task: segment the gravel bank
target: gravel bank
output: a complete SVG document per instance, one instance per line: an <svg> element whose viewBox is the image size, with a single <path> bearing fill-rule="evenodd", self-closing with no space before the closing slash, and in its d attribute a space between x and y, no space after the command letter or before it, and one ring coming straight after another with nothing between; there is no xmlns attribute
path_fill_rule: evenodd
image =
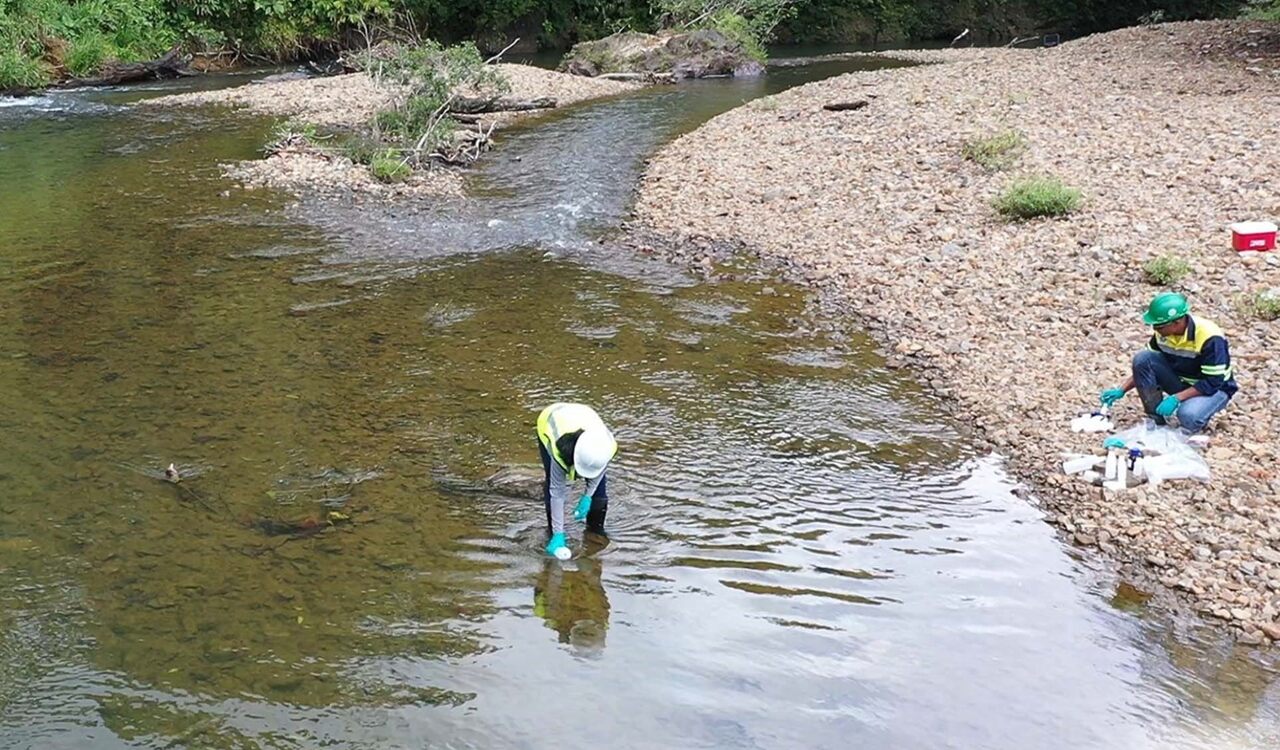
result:
<svg viewBox="0 0 1280 750"><path fill-rule="evenodd" d="M1182 594L1197 611L1228 624L1246 644L1280 640L1280 352L1275 342L1280 323L1261 321L1236 303L1241 295L1280 286L1280 254L1240 256L1231 251L1226 226L1233 221L1280 217L1280 180L1273 174L1280 154L1280 24L1235 21L1174 24L1122 30L1047 49L930 51L895 56L940 64L848 75L791 90L723 115L668 147L651 162L639 194L636 223L688 247L689 240L739 243L824 293L823 300L852 315L883 341L894 363L913 365L1005 455L1061 528L1079 544L1099 547L1127 568ZM1100 437L1070 434L1068 419L1096 404L1098 390L1122 382L1130 358L1150 336L1137 317L1157 288L1142 282L1143 261L1166 252L1188 259L1195 272L1182 284L1197 311L1227 329L1242 391L1212 427L1212 485L1177 483L1115 495L1059 475L1059 452L1097 449ZM1019 173L1052 174L1085 191L1084 207L1068 219L1009 223L996 216L990 201ZM965 141L1011 129L1020 130L1029 145L1011 170L991 173L960 157ZM1117 411L1126 426L1141 417L1136 395L1130 394ZM824 112L823 103L867 100L855 111Z"/></svg>
<svg viewBox="0 0 1280 750"><path fill-rule="evenodd" d="M332 130L351 130L370 122L378 111L389 106L405 90L397 84L376 81L363 72L337 76L266 82L212 91L193 92L152 99L148 105L171 106L227 105L242 108L257 114L290 118ZM389 198L461 196L463 181L456 170L441 168L415 175L404 183L388 185L375 180L366 168L340 155L305 149L290 149L261 160L225 165L227 175L249 187L269 187L300 191L356 193ZM496 66L510 84L510 98L523 100L551 97L562 107L587 100L625 93L639 87L633 83L584 78L519 64L500 64ZM537 112L497 112L474 126L487 131L491 125L503 127Z"/></svg>

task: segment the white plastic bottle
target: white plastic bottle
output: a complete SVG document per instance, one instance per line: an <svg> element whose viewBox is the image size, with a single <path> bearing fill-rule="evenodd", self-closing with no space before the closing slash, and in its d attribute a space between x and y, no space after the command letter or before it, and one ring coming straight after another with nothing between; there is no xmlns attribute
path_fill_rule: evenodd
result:
<svg viewBox="0 0 1280 750"><path fill-rule="evenodd" d="M1127 459L1123 457L1117 457L1115 452L1110 452L1108 458L1109 466L1114 458L1115 465L1114 478L1103 485L1105 488L1115 491L1122 491L1127 489Z"/></svg>

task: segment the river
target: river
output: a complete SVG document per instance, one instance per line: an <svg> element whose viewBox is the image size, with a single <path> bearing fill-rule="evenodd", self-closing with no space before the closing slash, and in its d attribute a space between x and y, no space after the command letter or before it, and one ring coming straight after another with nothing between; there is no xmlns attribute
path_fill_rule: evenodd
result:
<svg viewBox="0 0 1280 750"><path fill-rule="evenodd" d="M507 133L470 176L471 201L399 206L241 191L221 179L219 163L253 157L271 123L222 110L156 110L135 102L183 86L228 85L235 77L116 90L56 93L0 106L0 585L0 748L1033 748L1260 748L1280 745L1280 694L1274 662L1149 608L1101 564L1061 541L1005 475L999 458L978 452L942 403L881 360L869 339L812 331L802 292L744 267L713 283L613 243L647 154L716 113L779 89L873 63L847 61L780 69L761 81L705 81L568 109ZM570 524L574 561L547 560L541 504L488 491L482 479L504 464L536 462L532 420L553 399L591 402L618 434L607 547L580 544L581 526ZM171 461L185 477L177 486L161 479Z"/></svg>

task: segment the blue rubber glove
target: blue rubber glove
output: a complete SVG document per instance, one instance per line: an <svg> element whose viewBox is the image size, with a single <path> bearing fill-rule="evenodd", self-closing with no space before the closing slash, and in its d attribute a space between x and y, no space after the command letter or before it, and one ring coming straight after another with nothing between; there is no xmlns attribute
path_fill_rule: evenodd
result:
<svg viewBox="0 0 1280 750"><path fill-rule="evenodd" d="M587 516L590 510L592 502L591 496L584 494L580 499L575 509L573 516L576 521L583 521Z"/></svg>
<svg viewBox="0 0 1280 750"><path fill-rule="evenodd" d="M1113 436L1105 439L1103 443L1103 449L1110 449L1115 448L1122 449L1126 447L1125 441L1121 438Z"/></svg>
<svg viewBox="0 0 1280 750"><path fill-rule="evenodd" d="M1159 416L1167 418L1173 416L1182 402L1175 395L1171 394L1164 398L1156 408L1155 412Z"/></svg>
<svg viewBox="0 0 1280 750"><path fill-rule="evenodd" d="M1101 391L1100 400L1103 406L1110 407L1125 396L1124 389L1112 387Z"/></svg>
<svg viewBox="0 0 1280 750"><path fill-rule="evenodd" d="M567 547L566 540L566 535L563 533L557 533L552 536L546 546L546 553L551 556L556 556L556 551L560 548Z"/></svg>

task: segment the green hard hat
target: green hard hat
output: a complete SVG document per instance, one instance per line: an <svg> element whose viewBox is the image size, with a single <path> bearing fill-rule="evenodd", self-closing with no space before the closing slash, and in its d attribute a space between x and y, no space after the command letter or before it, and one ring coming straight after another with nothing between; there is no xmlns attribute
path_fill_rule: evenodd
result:
<svg viewBox="0 0 1280 750"><path fill-rule="evenodd" d="M1190 306L1188 300L1184 295L1172 292L1166 292L1158 295L1153 298L1147 310L1141 318L1146 325L1157 326L1175 321L1189 314Z"/></svg>

